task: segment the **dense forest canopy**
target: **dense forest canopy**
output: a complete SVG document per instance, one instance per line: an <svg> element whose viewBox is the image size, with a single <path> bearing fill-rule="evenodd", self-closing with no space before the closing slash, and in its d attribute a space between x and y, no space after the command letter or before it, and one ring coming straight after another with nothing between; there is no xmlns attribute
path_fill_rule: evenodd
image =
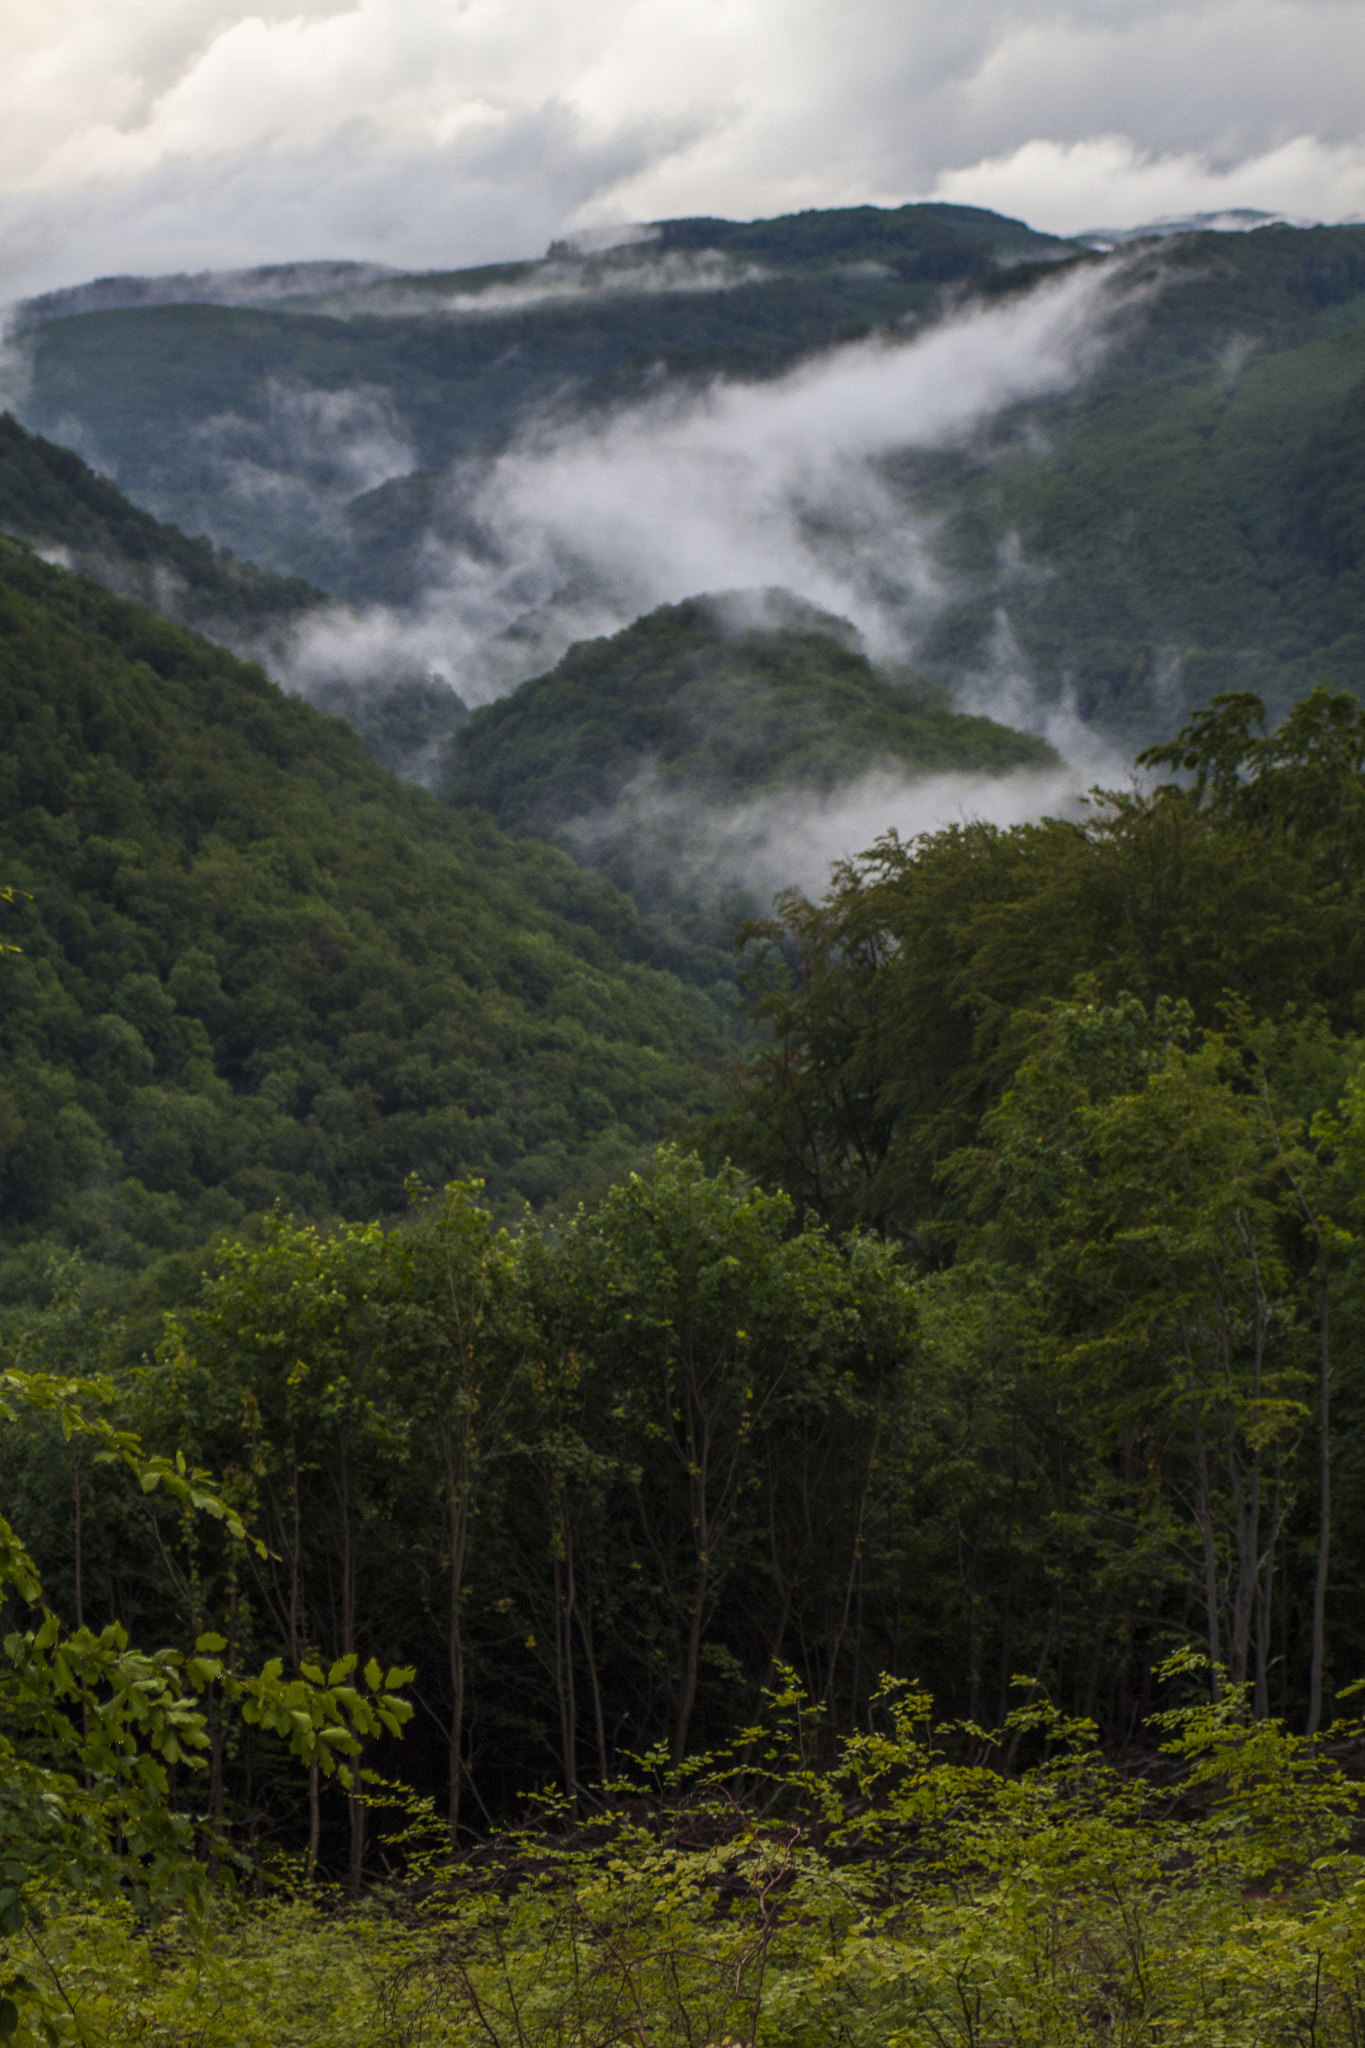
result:
<svg viewBox="0 0 1365 2048"><path fill-rule="evenodd" d="M4 871L15 891L4 937L24 950L4 962L4 1293L12 1301L32 1294L57 1248L76 1248L114 1275L199 1246L279 1198L301 1215L366 1217L402 1209L404 1179L482 1172L502 1203L564 1195L650 1149L670 1112L704 1100L724 1042L724 1015L705 989L716 968L645 933L631 904L547 846L506 840L488 821L452 811L370 763L346 725L282 694L255 668L7 544L0 556L0 713L6 782Z"/></svg>
<svg viewBox="0 0 1365 2048"><path fill-rule="evenodd" d="M547 834L573 820L611 809L645 767L657 768L662 791L724 801L786 788L826 793L882 764L920 776L948 771L987 773L1058 764L1049 744L989 719L961 714L923 677L878 671L859 647L851 627L777 592L725 593L659 609L615 636L575 646L553 670L474 714L452 750L448 793L453 801L477 802L503 823Z"/></svg>
<svg viewBox="0 0 1365 2048"><path fill-rule="evenodd" d="M0 414L0 529L90 574L150 608L177 616L187 625L261 638L324 601L322 593L299 580L278 577L213 546L204 536L193 539L138 509L107 477L97 474L74 451L25 432L10 413Z"/></svg>
<svg viewBox="0 0 1365 2048"><path fill-rule="evenodd" d="M1365 1184L1365 1047L1358 1034L1365 715L1347 694L1319 690L1270 731L1254 697L1220 699L1144 765L1186 778L1102 800L1087 824L945 831L850 866L828 898L752 933L752 1004L767 1033L713 1142L749 1159L781 1193L673 1149L577 1215L500 1232L470 1185L417 1197L408 1221L318 1230L277 1217L256 1241L227 1247L140 1372L117 1367L121 1339L63 1295L11 1333L3 1486L33 1560L8 1569L12 1605L43 1593L74 1630L60 1728L74 1763L98 1762L76 1709L129 1701L126 1638L183 1643L192 1661L137 1668L161 1719L119 1705L129 1750L203 1746L192 1811L211 1854L259 1868L269 1842L358 1889L391 1855L396 1772L430 1796L399 1852L425 1874L393 1924L280 1907L249 1923L289 1961L293 1993L221 1922L210 1953L234 1960L223 2025L338 2006L419 2012L450 2039L588 2039L625 1990L662 2040L707 2004L800 2043L812 2010L861 2038L974 2041L987 2013L1085 2040L1095 2004L1198 2040L1310 2013L1319 2040L1351 2039L1354 1849L1353 1724L1313 1747L1365 1655L1350 1573L1363 1538L1359 1235ZM47 1940L116 2009L203 2012L194 1945L128 1950L113 1921L59 1911ZM65 1790L60 1823L109 1892L140 1882L161 1811L110 1766L102 1804ZM12 1696L46 1700L62 1638L11 1637ZM558 1799L527 1834L497 1832L533 1783ZM190 1833L157 1852L203 1884ZM820 1959L802 1942L819 1900ZM117 1830L139 1815L141 1860ZM303 1769L275 1761L282 1732Z"/></svg>
<svg viewBox="0 0 1365 2048"><path fill-rule="evenodd" d="M787 1666L837 1729L860 1726L883 1672L914 1670L951 1712L1000 1726L1019 1670L1121 1745L1154 1707L1153 1665L1193 1634L1261 1714L1319 1720L1365 1650L1337 1565L1361 1540L1356 1328L1361 956L1358 940L1365 716L1350 696L1319 690L1269 733L1254 697L1221 699L1145 764L1190 778L1097 800L1088 822L959 827L882 848L744 939L758 1045L735 1069L734 1107L697 1131L718 1167L673 1152L578 1215L502 1237L467 1188L387 1229L360 1219L332 1232L277 1218L261 1241L230 1249L123 1402L148 1443L225 1474L268 1535L270 1569L197 1538L192 1598L92 1470L81 1523L108 1573L102 1588L76 1555L40 1436L18 1448L9 1483L25 1499L51 1585L69 1607L76 1586L158 1634L245 1629L254 1654L412 1664L428 1716L408 1737L409 1767L441 1781L454 1827L547 1775L573 1800L628 1752L661 1740L677 1758L742 1726ZM73 1327L62 1296L29 1341ZM286 1801L271 1826L301 1825Z"/></svg>

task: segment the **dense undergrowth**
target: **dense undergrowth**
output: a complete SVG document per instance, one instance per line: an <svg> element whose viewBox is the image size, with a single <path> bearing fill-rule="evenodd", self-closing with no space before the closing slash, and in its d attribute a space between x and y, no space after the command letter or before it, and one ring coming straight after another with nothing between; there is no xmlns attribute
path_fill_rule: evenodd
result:
<svg viewBox="0 0 1365 2048"><path fill-rule="evenodd" d="M789 1688L731 1751L668 1774L657 1757L577 1820L550 1809L460 1861L422 1847L429 1820L415 1802L396 1801L392 1880L360 1903L307 1884L279 1865L250 1893L225 1891L195 1912L139 1913L124 1902L92 1907L50 1892L26 1931L9 1933L8 1962L30 1974L9 2038L114 2043L189 2041L225 2048L454 2044L477 2048L700 2048L700 2044L937 2048L1076 2048L1089 2043L1355 2047L1365 2026L1365 1860L1358 1837L1362 1787L1338 1759L1360 1755L1361 1728L1343 1725L1326 1752L1248 1717L1242 1693L1208 1702L1200 1659L1175 1657L1163 1677L1205 1698L1159 1716L1146 1770L1117 1770L1093 1748L1093 1731L1027 1699L993 1743L969 1727L934 1728L931 1702L912 1688L887 1682L865 1730L820 1768L818 1716Z"/></svg>

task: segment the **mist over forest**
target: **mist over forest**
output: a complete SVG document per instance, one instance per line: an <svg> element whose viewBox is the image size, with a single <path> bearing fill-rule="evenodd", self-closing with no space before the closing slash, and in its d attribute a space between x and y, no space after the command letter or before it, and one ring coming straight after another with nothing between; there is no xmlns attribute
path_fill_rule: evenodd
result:
<svg viewBox="0 0 1365 2048"><path fill-rule="evenodd" d="M929 203L661 221L555 240L541 259L429 272L339 259L98 279L11 304L0 349L0 1732L0 2041L475 2042L487 2048L1244 2041L1355 2045L1362 2030L1365 1454L1365 226L1298 227L1257 215L1068 239L977 207Z"/></svg>

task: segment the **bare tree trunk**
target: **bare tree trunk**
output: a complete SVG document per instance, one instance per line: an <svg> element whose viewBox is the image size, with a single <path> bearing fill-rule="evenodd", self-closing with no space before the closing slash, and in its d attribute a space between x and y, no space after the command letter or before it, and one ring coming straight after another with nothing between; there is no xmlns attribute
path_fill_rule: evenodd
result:
<svg viewBox="0 0 1365 2048"><path fill-rule="evenodd" d="M1320 1242L1318 1253L1320 1296L1319 1407L1319 1526L1313 1608L1309 1714L1306 1729L1309 1739L1317 1736L1322 1717L1325 1659L1325 1624L1331 1538L1331 1484L1329 1294L1326 1257Z"/></svg>
<svg viewBox="0 0 1365 2048"><path fill-rule="evenodd" d="M967 1562L968 1553L961 1511L957 1509L954 1516L959 1579L966 1595L968 1628L967 1656L968 1672L968 1719L979 1726L981 1701L980 1640L980 1597L976 1584L976 1546L972 1546L970 1569Z"/></svg>
<svg viewBox="0 0 1365 2048"><path fill-rule="evenodd" d="M701 1640L709 1582L709 1556L704 1546L699 1551L699 1571L691 1610L685 1654L682 1692L677 1711L671 1757L676 1764L685 1756L690 1719L694 1708L698 1681Z"/></svg>
<svg viewBox="0 0 1365 2048"><path fill-rule="evenodd" d="M1257 1594L1254 1665L1254 1714L1257 1719L1266 1719L1269 1715L1268 1673L1270 1666L1270 1644L1273 1613L1273 1591L1275 1580L1275 1556L1281 1524L1283 1491L1279 1457L1271 1509L1271 1530L1260 1569Z"/></svg>
<svg viewBox="0 0 1365 2048"><path fill-rule="evenodd" d="M879 1414L869 1455L865 1481L861 1493L852 1551L840 1618L830 1647L824 1701L826 1707L832 1714L837 1663L853 1610L855 1595L859 1588L865 1536L867 1509L875 1472L881 1421ZM855 1665L853 1712L856 1719L857 1670Z"/></svg>
<svg viewBox="0 0 1365 2048"><path fill-rule="evenodd" d="M572 1539L561 1487L559 1510L563 1557L556 1548L554 1556L555 1652L556 1686L559 1708L562 1764L566 1794L574 1814L578 1809L577 1757L577 1717L572 1620L575 1601Z"/></svg>
<svg viewBox="0 0 1365 2048"><path fill-rule="evenodd" d="M84 1628L83 1595L83 1494L78 1453L74 1441L70 1453L74 1514L73 1521L75 1622L78 1630Z"/></svg>
<svg viewBox="0 0 1365 2048"><path fill-rule="evenodd" d="M462 1625L463 1572L466 1558L469 1508L468 1416L461 1416L453 1429L447 1424L442 1431L442 1447L445 1466L450 1545L447 1634L448 1664L451 1704L448 1732L448 1804L447 1821L452 1849L457 1849L463 1779L463 1724L465 1711L466 1677Z"/></svg>
<svg viewBox="0 0 1365 2048"><path fill-rule="evenodd" d="M310 1764L308 1778L309 1820L309 1833L306 1866L306 1881L311 1883L316 1874L320 1843L320 1804L319 1767L315 1762Z"/></svg>
<svg viewBox="0 0 1365 2048"><path fill-rule="evenodd" d="M1230 1366L1225 1351L1224 1366L1227 1401L1225 1453L1234 1510L1238 1565L1237 1581L1233 1599L1230 1669L1231 1682L1239 1686L1246 1683L1251 1652L1252 1630L1261 1587L1262 1450L1257 1429L1252 1445L1249 1468L1244 1464L1238 1446L1239 1429ZM1252 1266L1254 1293L1254 1324L1252 1368L1252 1400L1254 1413L1258 1416L1263 1389L1264 1357L1268 1310L1249 1226L1243 1218L1239 1229Z"/></svg>
<svg viewBox="0 0 1365 2048"><path fill-rule="evenodd" d="M590 1622L575 1590L574 1607L584 1652L592 1698L600 1780L606 1782L609 1772L604 1713Z"/></svg>
<svg viewBox="0 0 1365 2048"><path fill-rule="evenodd" d="M1204 1593L1207 1617L1207 1637L1210 1665L1210 1681L1214 1700L1221 1696L1220 1666L1222 1662L1216 1549L1206 1440L1197 1395L1192 1390L1191 1403L1196 1462L1197 1516L1202 1540L1204 1563Z"/></svg>
<svg viewBox="0 0 1365 2048"><path fill-rule="evenodd" d="M711 1554L709 1432L704 1428L699 1452L695 1439L689 1435L689 1470L691 1482L692 1517L698 1569L688 1624L681 1696L677 1708L671 1758L676 1764L683 1759L698 1686L701 1643L709 1590Z"/></svg>
<svg viewBox="0 0 1365 2048"><path fill-rule="evenodd" d="M343 1654L356 1656L356 1559L352 1536L350 1510L348 1446L343 1443L340 1470L342 1557L341 1583L342 1597L341 1631ZM353 1897L358 1896L361 1887L366 1840L366 1809L362 1777L363 1755L358 1753L349 1760L353 1786L347 1800L350 1835L348 1863L348 1889Z"/></svg>
<svg viewBox="0 0 1365 2048"><path fill-rule="evenodd" d="M361 1888L366 1841L367 1809L362 1787L363 1752L350 1759L354 1789L348 1797L348 1808L350 1823L350 1838L348 1868L348 1890L353 1897L358 1897Z"/></svg>
<svg viewBox="0 0 1365 2048"><path fill-rule="evenodd" d="M1235 1422L1229 1416L1226 1462L1232 1499L1237 1552L1237 1580L1233 1591L1229 1654L1229 1678L1234 1687L1246 1683L1251 1649L1252 1627L1260 1581L1260 1452L1255 1451L1249 1476L1243 1471L1234 1440Z"/></svg>

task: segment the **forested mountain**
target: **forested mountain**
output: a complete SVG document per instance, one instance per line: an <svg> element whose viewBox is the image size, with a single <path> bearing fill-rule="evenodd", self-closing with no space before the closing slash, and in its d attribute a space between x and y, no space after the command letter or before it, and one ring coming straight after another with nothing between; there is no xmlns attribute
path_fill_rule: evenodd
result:
<svg viewBox="0 0 1365 2048"><path fill-rule="evenodd" d="M980 663L1004 612L1021 652L1045 691L1069 678L1083 714L1136 745L1155 737L1175 706L1198 707L1216 690L1256 689L1280 712L1323 676L1357 689L1365 682L1365 615L1339 527L1358 465L1359 420L1365 400L1365 229L1275 229L1244 236L1196 236L1163 246L1152 258L1158 297L1101 369L1090 392L1003 424L994 444L925 478L925 500L946 518L943 563L963 579L964 598L949 605L927 635L919 656L935 675Z"/></svg>
<svg viewBox="0 0 1365 2048"><path fill-rule="evenodd" d="M1361 900L1365 879L1365 715L1349 695L1318 691L1269 733L1255 698L1222 699L1147 763L1189 779L1109 797L1082 823L955 828L873 855L757 937L750 995L765 1038L710 1139L719 1166L674 1150L573 1214L504 1231L458 1186L388 1228L360 1220L322 1233L277 1217L253 1241L227 1245L170 1324L156 1360L83 1396L153 1453L219 1472L266 1547L252 1554L224 1520L187 1539L178 1499L135 1512L108 1465L72 1459L51 1416L10 1436L0 1466L62 1609L116 1614L161 1640L205 1635L239 1667L294 1670L303 1705L355 1656L391 1691L409 1668L422 1713L398 1750L365 1723L365 1753L437 1795L451 1840L492 1827L528 1782L553 1782L581 1818L613 1770L659 1743L675 1761L736 1736L743 1772L766 1689L813 1712L798 1754L811 1769L865 1727L897 1729L894 1684L915 1678L964 1721L940 1739L1010 1777L1056 1707L1117 1751L1200 1686L1230 1732L1281 1715L1318 1732L1365 1656L1351 1573L1364 1536L1360 1225L1365 1209ZM227 1729L204 1825L269 1831L363 1880L368 1802L276 1776L223 1695ZM118 1342L59 1297L16 1338L29 1371L115 1355ZM126 1013L151 1019L156 977L143 973L105 1024L101 1047L136 1048Z"/></svg>
<svg viewBox="0 0 1365 2048"><path fill-rule="evenodd" d="M94 471L74 452L27 433L10 414L0 414L0 530L29 543L46 559L72 569L240 654L287 674L295 633L330 606L328 596L297 578L280 577L137 509L110 480ZM310 702L350 720L374 758L411 781L424 779L441 747L465 716L465 705L449 686L402 663L378 663L379 673L357 677L338 666L309 676Z"/></svg>
<svg viewBox="0 0 1365 2048"><path fill-rule="evenodd" d="M199 303L134 306L40 320L15 342L27 369L19 416L36 430L80 441L135 499L163 517L349 598L410 599L425 578L422 544L443 496L439 477L453 462L494 449L551 399L589 410L630 397L662 368L678 379L771 376L801 356L907 316L930 313L943 287L992 272L998 263L1067 254L1068 245L978 209L915 206L898 209L855 208L747 224L700 220L662 223L657 238L602 252L388 280L271 310ZM458 527L459 505L440 505L438 521Z"/></svg>
<svg viewBox="0 0 1365 2048"><path fill-rule="evenodd" d="M326 602L324 594L299 579L277 576L139 510L107 477L97 474L74 451L25 432L10 413L0 414L0 531L28 542L47 557L82 572L142 604L215 637L267 643L312 608Z"/></svg>
<svg viewBox="0 0 1365 2048"><path fill-rule="evenodd" d="M442 788L451 801L483 806L504 828L555 838L673 925L726 942L738 921L768 909L761 853L776 821L875 774L913 781L941 773L977 777L1059 765L1050 745L984 718L965 716L921 676L876 670L846 623L776 592L724 594L659 609L613 637L577 645L548 673L474 713L456 736Z"/></svg>
<svg viewBox="0 0 1365 2048"><path fill-rule="evenodd" d="M692 976L716 970L644 933L630 903L544 845L517 842L399 782L366 758L349 727L281 694L259 670L6 542L0 553L4 880L15 892L3 936L23 952L4 957L4 1291L11 1301L41 1290L52 1253L73 1246L114 1273L183 1251L280 1199L300 1215L368 1217L402 1208L404 1178L482 1173L501 1203L576 1194L661 1136L667 1114L704 1100L722 1043L722 1014Z"/></svg>
<svg viewBox="0 0 1365 2048"><path fill-rule="evenodd" d="M491 542L473 514L488 457L556 421L558 432L725 379L759 383L862 335L900 340L953 310L1043 289L1070 266L1107 265L1131 301L1069 396L1006 411L951 446L907 447L885 467L911 546L930 538L939 583L916 625L916 665L951 688L1021 671L1044 701L1072 692L1083 716L1136 746L1219 687L1255 687L1280 711L1324 672L1351 683L1359 664L1358 593L1335 540L1332 451L1349 438L1365 371L1365 229L1262 227L1249 234L1190 233L1097 256L972 209L863 208L763 222L666 221L651 238L599 253L561 249L542 262L398 279L268 306L153 304L41 319L18 338L25 424L78 443L142 505L275 568L356 600L419 606L448 573L452 551L484 561Z"/></svg>

